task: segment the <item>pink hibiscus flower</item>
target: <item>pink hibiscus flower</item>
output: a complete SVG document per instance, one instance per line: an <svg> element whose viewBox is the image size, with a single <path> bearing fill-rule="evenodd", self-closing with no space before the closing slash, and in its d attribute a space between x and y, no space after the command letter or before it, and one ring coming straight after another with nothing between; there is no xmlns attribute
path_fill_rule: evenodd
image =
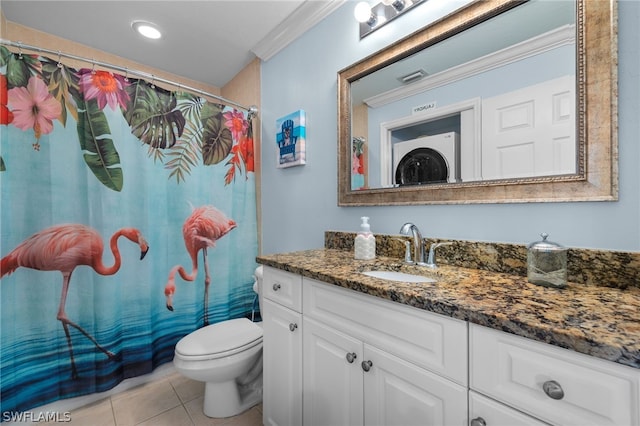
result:
<svg viewBox="0 0 640 426"><path fill-rule="evenodd" d="M130 98L125 89L130 84L125 81L125 77L105 71L92 71L87 69L83 69L79 71L80 77L79 85L84 95L86 101L97 99L98 107L102 110L108 104L114 112L119 105L124 110Z"/></svg>
<svg viewBox="0 0 640 426"><path fill-rule="evenodd" d="M61 114L62 108L60 104L48 91L47 85L39 78L34 76L30 78L26 87L16 87L8 91L8 101L12 108L13 116L13 120L12 124L22 130L34 129L36 140L39 140L42 134L47 134L52 132L53 128L53 120L58 118Z"/></svg>
<svg viewBox="0 0 640 426"><path fill-rule="evenodd" d="M232 136L235 141L240 140L241 136L244 135L248 127L248 123L245 119L243 113L233 109L233 112L229 111L222 114L225 120L225 125L232 132Z"/></svg>

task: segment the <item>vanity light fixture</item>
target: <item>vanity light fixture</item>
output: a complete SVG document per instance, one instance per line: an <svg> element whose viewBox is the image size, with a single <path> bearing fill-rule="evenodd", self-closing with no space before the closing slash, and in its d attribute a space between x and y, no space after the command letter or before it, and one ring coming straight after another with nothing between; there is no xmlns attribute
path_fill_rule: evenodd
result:
<svg viewBox="0 0 640 426"><path fill-rule="evenodd" d="M140 20L136 20L131 23L132 28L138 33L147 38L154 39L159 39L162 35L160 31L156 25L150 22Z"/></svg>
<svg viewBox="0 0 640 426"><path fill-rule="evenodd" d="M400 15L407 12L416 5L421 3L427 0L382 0L381 2L371 7L368 2L362 1L357 4L354 13L356 19L359 23L359 33L361 39L384 25Z"/></svg>
<svg viewBox="0 0 640 426"><path fill-rule="evenodd" d="M391 6L398 12L402 11L404 8L406 4L404 0L382 0L383 1L381 2L387 6Z"/></svg>

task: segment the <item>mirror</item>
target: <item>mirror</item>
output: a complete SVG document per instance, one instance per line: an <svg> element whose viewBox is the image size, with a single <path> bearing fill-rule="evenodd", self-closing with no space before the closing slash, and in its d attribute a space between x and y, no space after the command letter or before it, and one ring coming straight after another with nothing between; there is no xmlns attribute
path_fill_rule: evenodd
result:
<svg viewBox="0 0 640 426"><path fill-rule="evenodd" d="M374 205L617 200L617 74L616 1L584 0L556 2L495 0L474 2L338 73L338 205Z"/></svg>

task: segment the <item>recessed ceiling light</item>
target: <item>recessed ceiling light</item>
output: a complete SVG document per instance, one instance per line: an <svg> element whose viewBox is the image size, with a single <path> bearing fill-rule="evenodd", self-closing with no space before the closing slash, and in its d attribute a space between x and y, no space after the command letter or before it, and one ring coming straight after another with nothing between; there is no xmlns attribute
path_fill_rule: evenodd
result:
<svg viewBox="0 0 640 426"><path fill-rule="evenodd" d="M134 30L143 36L152 39L157 39L161 38L161 33L155 24L145 21L136 20L138 21L133 21L131 25Z"/></svg>

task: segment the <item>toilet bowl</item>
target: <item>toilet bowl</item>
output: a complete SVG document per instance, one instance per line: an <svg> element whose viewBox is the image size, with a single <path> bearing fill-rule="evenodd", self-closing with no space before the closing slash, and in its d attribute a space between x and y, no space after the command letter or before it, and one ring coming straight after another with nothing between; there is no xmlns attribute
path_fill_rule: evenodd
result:
<svg viewBox="0 0 640 426"><path fill-rule="evenodd" d="M240 318L224 321L201 328L182 338L176 345L173 362L177 371L184 376L197 381L205 382L204 406L203 411L209 417L218 418L234 416L261 402L262 398L262 325L245 318ZM256 284L253 289L260 295L262 276L262 270L260 266L256 271Z"/></svg>

